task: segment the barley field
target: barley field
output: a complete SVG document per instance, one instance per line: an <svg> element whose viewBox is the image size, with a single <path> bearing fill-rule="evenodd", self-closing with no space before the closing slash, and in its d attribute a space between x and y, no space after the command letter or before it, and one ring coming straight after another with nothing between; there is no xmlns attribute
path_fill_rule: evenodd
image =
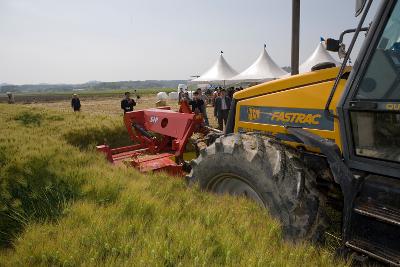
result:
<svg viewBox="0 0 400 267"><path fill-rule="evenodd" d="M109 164L95 149L95 145L103 142L105 138L113 146L130 144L122 120L118 97L88 101L82 100L82 112L72 113L68 101L14 105L0 104L0 266L345 266L349 264L333 257L333 251L323 246L319 248L305 242L296 244L283 240L279 223L269 217L268 213L252 202L240 197L218 196L201 191L196 187L188 188L183 179L162 174L144 175L133 169ZM149 96L141 99L137 108L153 106L154 98Z"/></svg>

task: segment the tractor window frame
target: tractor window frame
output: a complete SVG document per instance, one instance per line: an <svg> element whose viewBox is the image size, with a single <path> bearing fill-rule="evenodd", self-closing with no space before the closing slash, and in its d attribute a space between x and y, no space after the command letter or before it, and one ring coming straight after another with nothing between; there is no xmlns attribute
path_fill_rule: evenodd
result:
<svg viewBox="0 0 400 267"><path fill-rule="evenodd" d="M380 10L379 9L370 28L369 33L359 53L359 55L354 65L347 84L348 89L342 97L341 101L337 110L340 118L340 128L342 140L342 148L344 159L350 168L368 172L400 178L400 163L393 161L387 161L382 159L365 157L356 154L356 147L353 140L354 136L350 116L354 109L353 104L355 100L362 80L368 68L392 12L396 5L398 1L390 0L386 4L382 3ZM361 111L368 111L379 112L375 107L370 109L366 105ZM371 102L379 102L383 100L371 99L358 100L366 103Z"/></svg>

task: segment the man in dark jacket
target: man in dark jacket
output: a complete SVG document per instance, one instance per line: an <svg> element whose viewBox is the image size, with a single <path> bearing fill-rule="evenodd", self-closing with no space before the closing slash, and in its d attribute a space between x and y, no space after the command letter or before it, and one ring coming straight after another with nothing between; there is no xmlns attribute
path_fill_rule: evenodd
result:
<svg viewBox="0 0 400 267"><path fill-rule="evenodd" d="M124 111L124 113L131 111L133 111L133 107L136 106L136 102L132 99L130 98L130 94L129 92L125 92L125 97L121 102L121 109L125 110Z"/></svg>
<svg viewBox="0 0 400 267"><path fill-rule="evenodd" d="M193 94L193 100L189 101L189 103L192 107L192 112L196 113L197 114L203 114L204 112L205 107L205 103L199 94L198 91L195 91Z"/></svg>
<svg viewBox="0 0 400 267"><path fill-rule="evenodd" d="M78 94L73 94L73 97L71 101L71 107L73 108L74 112L80 111L81 106L80 101L77 95Z"/></svg>
<svg viewBox="0 0 400 267"><path fill-rule="evenodd" d="M224 125L226 126L227 121L231 103L231 99L230 97L226 95L226 91L225 89L221 89L220 94L215 100L214 112L214 116L217 118L218 122L218 129L222 131Z"/></svg>
<svg viewBox="0 0 400 267"><path fill-rule="evenodd" d="M202 92L201 88L199 88L195 91L198 93L199 98L203 100L204 104L203 103L203 108L202 110L203 116L205 123L206 126L209 126L209 122L207 112L208 97Z"/></svg>

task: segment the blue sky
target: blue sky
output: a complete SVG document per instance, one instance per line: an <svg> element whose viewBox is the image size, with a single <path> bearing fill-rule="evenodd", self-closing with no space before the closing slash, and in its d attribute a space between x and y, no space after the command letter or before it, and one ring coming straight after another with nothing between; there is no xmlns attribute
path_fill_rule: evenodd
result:
<svg viewBox="0 0 400 267"><path fill-rule="evenodd" d="M236 70L241 71L248 67L257 57L265 42L269 53L280 66L290 66L291 11L291 0L196 0L107 0L0 0L0 82L20 84L27 83L77 83L92 80L108 81L158 79L187 79L190 75L203 73L216 59L220 50L224 51L225 58ZM305 60L313 51L317 45L320 37L338 37L341 31L355 26L359 18L354 18L354 0L301 0L301 24L300 61Z"/></svg>

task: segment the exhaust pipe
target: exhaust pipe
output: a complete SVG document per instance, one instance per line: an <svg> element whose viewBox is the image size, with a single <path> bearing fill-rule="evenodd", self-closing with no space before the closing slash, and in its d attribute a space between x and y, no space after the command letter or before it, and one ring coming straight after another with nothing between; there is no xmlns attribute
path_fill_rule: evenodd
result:
<svg viewBox="0 0 400 267"><path fill-rule="evenodd" d="M292 0L292 30L291 51L291 75L295 75L299 73L299 51L300 19L300 0Z"/></svg>

